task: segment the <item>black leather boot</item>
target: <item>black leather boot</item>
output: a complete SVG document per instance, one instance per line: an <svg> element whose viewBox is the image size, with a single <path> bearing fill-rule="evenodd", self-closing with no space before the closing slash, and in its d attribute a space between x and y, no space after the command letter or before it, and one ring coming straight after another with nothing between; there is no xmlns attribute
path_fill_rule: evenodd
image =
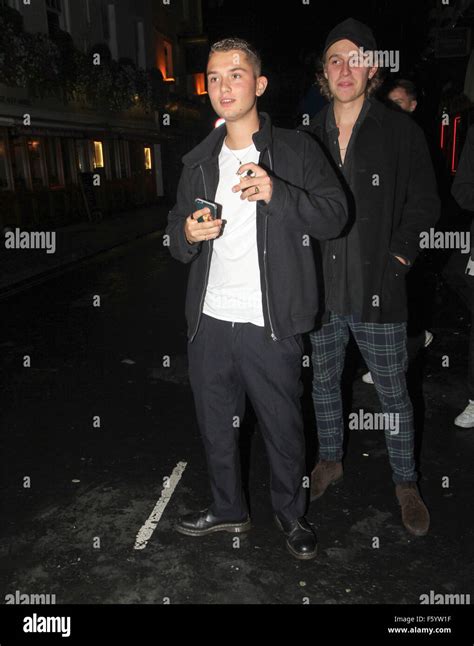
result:
<svg viewBox="0 0 474 646"><path fill-rule="evenodd" d="M242 520L233 521L229 520L222 520L215 517L207 508L205 510L188 514L180 518L175 528L179 532L185 535L192 536L200 536L219 531L225 531L233 533L240 533L248 531L251 527L251 522L249 517Z"/></svg>
<svg viewBox="0 0 474 646"><path fill-rule="evenodd" d="M290 522L281 519L275 514L276 525L286 534L286 545L289 552L297 559L305 560L314 559L317 555L317 539L315 533L305 518L305 516Z"/></svg>

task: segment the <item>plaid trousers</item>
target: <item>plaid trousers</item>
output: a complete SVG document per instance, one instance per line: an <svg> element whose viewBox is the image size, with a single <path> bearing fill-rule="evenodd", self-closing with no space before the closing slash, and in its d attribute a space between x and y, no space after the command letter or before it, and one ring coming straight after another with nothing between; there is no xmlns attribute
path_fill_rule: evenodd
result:
<svg viewBox="0 0 474 646"><path fill-rule="evenodd" d="M312 346L313 384L312 393L318 432L320 460L342 461L344 426L341 387L341 380L350 329L372 375L383 413L398 421L396 433L388 423L383 427L394 483L417 480L414 456L414 437L413 410L406 384L406 371L408 367L406 323L381 324L362 322L354 315L341 316L331 313L329 323L309 333Z"/></svg>

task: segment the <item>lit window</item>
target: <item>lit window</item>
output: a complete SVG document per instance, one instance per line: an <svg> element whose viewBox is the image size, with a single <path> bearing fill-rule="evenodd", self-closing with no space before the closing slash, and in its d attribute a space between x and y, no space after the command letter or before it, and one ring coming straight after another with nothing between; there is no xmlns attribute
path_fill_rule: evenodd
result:
<svg viewBox="0 0 474 646"><path fill-rule="evenodd" d="M171 42L163 38L162 38L160 46L158 47L157 60L157 66L161 72L164 80L167 81L174 81L173 72L174 71L173 64L173 47Z"/></svg>
<svg viewBox="0 0 474 646"><path fill-rule="evenodd" d="M103 146L101 141L94 141L94 168L104 168Z"/></svg>
<svg viewBox="0 0 474 646"><path fill-rule="evenodd" d="M195 94L199 95L203 95L207 94L205 83L205 74L203 73L198 73L194 75Z"/></svg>
<svg viewBox="0 0 474 646"><path fill-rule="evenodd" d="M145 160L145 169L147 170L151 170L152 168L151 149L150 147L146 147L144 148Z"/></svg>

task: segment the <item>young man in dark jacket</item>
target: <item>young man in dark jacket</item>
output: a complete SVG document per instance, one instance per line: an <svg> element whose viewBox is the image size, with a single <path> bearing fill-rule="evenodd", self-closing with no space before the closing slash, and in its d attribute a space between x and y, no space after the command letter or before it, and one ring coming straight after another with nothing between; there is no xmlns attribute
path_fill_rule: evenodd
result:
<svg viewBox="0 0 474 646"><path fill-rule="evenodd" d="M419 233L429 229L438 219L439 203L433 170L423 133L410 117L387 108L370 97L378 84L378 69L370 52L378 50L373 35L368 26L349 18L334 28L326 40L323 56L324 69L320 77L321 89L331 102L312 120L309 130L323 142L348 191L350 203L350 225L343 236L323 244L323 263L326 308L322 326L310 333L313 350L313 393L319 441L319 461L312 473L311 500L321 498L329 485L341 479L344 429L341 393L341 377L350 329L372 374L385 417L384 432L403 522L407 530L415 535L425 535L429 527L429 514L419 494L415 467L413 413L407 389L405 372L407 367L406 332L407 311L405 278L419 251Z"/></svg>
<svg viewBox="0 0 474 646"><path fill-rule="evenodd" d="M264 93L268 81L261 73L261 61L256 51L247 42L229 38L212 46L207 71L209 97L215 112L226 121L183 159L184 167L178 189L177 203L169 215L170 252L177 260L191 264L186 299L189 371L198 421L206 452L213 502L210 508L180 518L176 529L185 535L200 536L216 531L244 532L251 528L247 504L242 491L238 442L239 427L245 411L245 392L250 398L266 445L271 469L271 497L277 526L285 532L287 549L298 559L315 558L318 544L312 529L304 517L306 502L304 483L305 463L300 377L302 348L301 334L313 328L318 302L314 257L308 236L323 239L339 235L347 220L346 202L340 183L318 144L307 134L273 127L268 114L257 112L257 98ZM219 219L208 221L209 209L195 210L195 197L216 202L223 209Z"/></svg>

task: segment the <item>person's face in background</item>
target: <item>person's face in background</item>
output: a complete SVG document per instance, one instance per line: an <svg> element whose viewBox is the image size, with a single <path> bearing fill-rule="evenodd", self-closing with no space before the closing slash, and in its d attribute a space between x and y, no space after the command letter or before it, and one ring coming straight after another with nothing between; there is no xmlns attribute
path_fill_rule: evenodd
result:
<svg viewBox="0 0 474 646"><path fill-rule="evenodd" d="M388 96L389 100L398 105L403 111L410 112L414 112L417 106L417 101L413 99L409 96L404 88L400 87L397 87L389 92Z"/></svg>

